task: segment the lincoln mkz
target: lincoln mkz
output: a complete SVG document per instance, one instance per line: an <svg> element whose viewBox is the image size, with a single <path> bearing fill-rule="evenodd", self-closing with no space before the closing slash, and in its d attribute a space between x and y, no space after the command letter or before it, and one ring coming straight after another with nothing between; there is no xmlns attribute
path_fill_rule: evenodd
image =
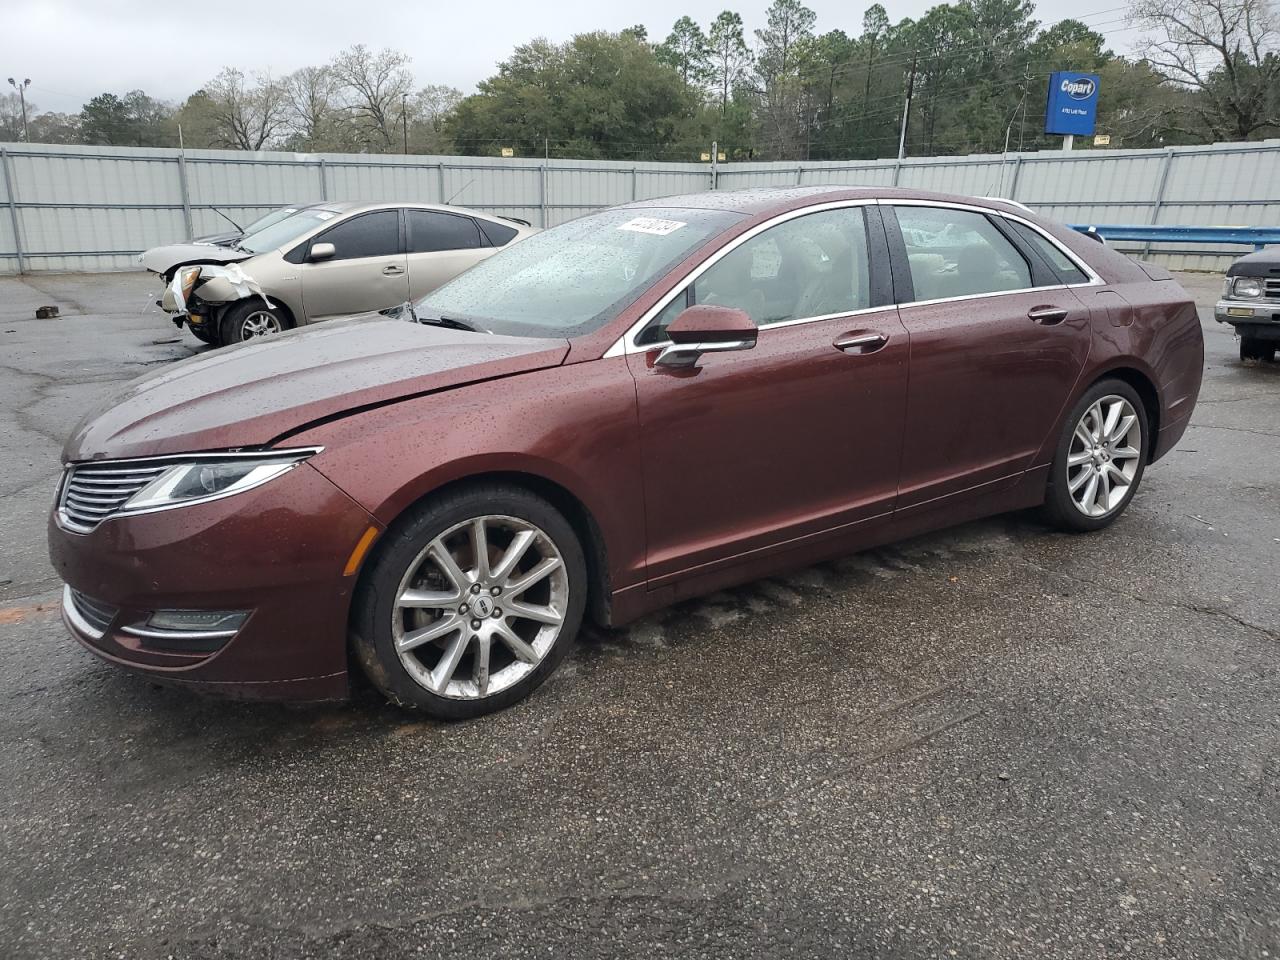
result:
<svg viewBox="0 0 1280 960"><path fill-rule="evenodd" d="M101 658L166 682L239 696L315 700L343 698L357 668L393 702L447 718L475 717L525 698L562 662L584 619L616 627L675 601L985 515L1038 506L1062 529L1093 532L1115 521L1136 493L1147 466L1167 454L1184 433L1201 385L1204 346L1194 303L1164 269L1136 261L1012 203L899 190L814 188L691 195L631 204L582 217L515 243L392 316L343 319L182 362L138 381L86 417L71 434L49 532L52 561L66 584L62 612L72 635Z"/></svg>

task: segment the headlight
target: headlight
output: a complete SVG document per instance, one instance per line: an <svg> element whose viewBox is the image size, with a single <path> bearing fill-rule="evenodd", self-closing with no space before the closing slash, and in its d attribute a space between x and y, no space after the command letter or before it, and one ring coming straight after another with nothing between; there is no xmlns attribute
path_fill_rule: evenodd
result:
<svg viewBox="0 0 1280 960"><path fill-rule="evenodd" d="M249 454L212 454L173 464L130 498L121 508L120 513L140 512L170 506L188 504L222 498L250 490L282 475L318 452L320 448L309 448L298 450L267 451Z"/></svg>
<svg viewBox="0 0 1280 960"><path fill-rule="evenodd" d="M1263 292L1263 284L1260 279L1248 277L1236 277L1231 288L1235 297L1250 299L1262 297Z"/></svg>
<svg viewBox="0 0 1280 960"><path fill-rule="evenodd" d="M201 274L201 266L189 266L181 269L178 275L179 284L182 294L183 301L188 303L195 285Z"/></svg>

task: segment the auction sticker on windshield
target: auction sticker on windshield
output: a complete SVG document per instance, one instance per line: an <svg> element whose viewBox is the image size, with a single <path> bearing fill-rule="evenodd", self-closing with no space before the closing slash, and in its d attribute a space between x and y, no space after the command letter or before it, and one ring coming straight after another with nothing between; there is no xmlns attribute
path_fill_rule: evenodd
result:
<svg viewBox="0 0 1280 960"><path fill-rule="evenodd" d="M637 217L621 225L616 229L662 236L666 236L687 225L685 222L649 217Z"/></svg>

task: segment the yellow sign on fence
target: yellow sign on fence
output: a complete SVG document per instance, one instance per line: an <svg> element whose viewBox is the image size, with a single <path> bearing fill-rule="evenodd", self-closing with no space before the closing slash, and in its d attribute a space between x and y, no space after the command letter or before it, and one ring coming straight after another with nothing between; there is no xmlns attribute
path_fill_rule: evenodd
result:
<svg viewBox="0 0 1280 960"><path fill-rule="evenodd" d="M501 147L501 156L505 158L510 158L514 157L514 149L510 147Z"/></svg>

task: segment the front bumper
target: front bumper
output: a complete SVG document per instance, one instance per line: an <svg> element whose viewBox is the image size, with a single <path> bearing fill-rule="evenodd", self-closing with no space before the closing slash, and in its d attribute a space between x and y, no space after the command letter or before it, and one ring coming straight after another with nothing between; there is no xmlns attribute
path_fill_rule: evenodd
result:
<svg viewBox="0 0 1280 960"><path fill-rule="evenodd" d="M1270 339L1280 339L1280 301L1272 300L1224 300L1215 303L1214 315L1217 322L1229 324L1239 328L1248 328L1249 335L1255 335Z"/></svg>
<svg viewBox="0 0 1280 960"><path fill-rule="evenodd" d="M85 535L66 530L51 515L48 532L51 561L65 583L63 619L72 636L101 658L158 680L225 695L264 699L337 700L347 696L347 617L355 576L343 572L356 543L374 523L370 515L307 463L262 486L221 500L150 513L110 518ZM244 610L251 614L231 637L208 645L177 644L138 633L150 612L158 610Z"/></svg>

